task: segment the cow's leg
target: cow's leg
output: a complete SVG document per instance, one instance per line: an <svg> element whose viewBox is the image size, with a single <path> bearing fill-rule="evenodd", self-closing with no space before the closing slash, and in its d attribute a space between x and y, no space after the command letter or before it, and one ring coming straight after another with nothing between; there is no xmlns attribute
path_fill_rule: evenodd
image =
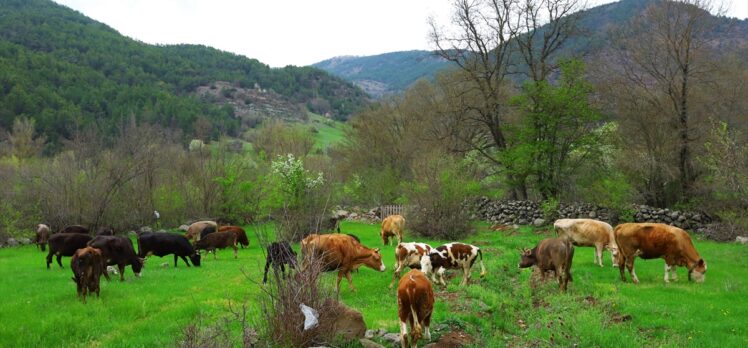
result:
<svg viewBox="0 0 748 348"><path fill-rule="evenodd" d="M217 250L219 249L212 249L212 252L214 256L214 260L218 259L217 258Z"/></svg>
<svg viewBox="0 0 748 348"><path fill-rule="evenodd" d="M63 266L61 262L61 260L62 254L60 253L59 252L56 256L56 260L60 268L63 268Z"/></svg>
<svg viewBox="0 0 748 348"><path fill-rule="evenodd" d="M238 257L238 249L235 243L233 246L234 252L234 256L236 260Z"/></svg>
<svg viewBox="0 0 748 348"><path fill-rule="evenodd" d="M188 268L189 267L191 266L189 259L186 256L182 255L180 256L183 261L184 261ZM176 260L175 262L175 268L176 266Z"/></svg>
<svg viewBox="0 0 748 348"><path fill-rule="evenodd" d="M676 265L672 265L670 269L671 273L670 276L670 280L675 281L679 280L678 279L677 271L677 267Z"/></svg>
<svg viewBox="0 0 748 348"><path fill-rule="evenodd" d="M336 285L336 289L338 294L340 293L340 284L342 279L344 275L344 271L342 270L341 269L338 273L338 276Z"/></svg>
<svg viewBox="0 0 748 348"><path fill-rule="evenodd" d="M634 261L635 257L630 257L632 258L627 258L626 262L626 266L632 278L632 281L636 284L640 283L639 282L638 278L636 275L634 268Z"/></svg>
<svg viewBox="0 0 748 348"><path fill-rule="evenodd" d="M603 245L601 244L597 244L595 245L596 253L596 263L598 263L600 267L603 267L602 257Z"/></svg>
<svg viewBox="0 0 748 348"><path fill-rule="evenodd" d="M351 292L356 292L356 290L352 282L351 272L350 270L346 272L345 275L347 279Z"/></svg>
<svg viewBox="0 0 748 348"><path fill-rule="evenodd" d="M120 275L120 281L124 281L124 279L125 267L126 267L124 263L120 263L122 264L118 264L118 267Z"/></svg>
<svg viewBox="0 0 748 348"><path fill-rule="evenodd" d="M665 262L664 280L666 283L673 279L673 281L677 280L677 276L676 267L678 266L671 266L666 263Z"/></svg>
<svg viewBox="0 0 748 348"><path fill-rule="evenodd" d="M267 280L267 276L271 263L271 259L270 255L268 255L264 269L263 285L264 284L266 284Z"/></svg>
<svg viewBox="0 0 748 348"><path fill-rule="evenodd" d="M281 262L280 265L280 267L281 273L284 279L286 278L286 275L285 262Z"/></svg>
<svg viewBox="0 0 748 348"><path fill-rule="evenodd" d="M446 271L447 270L443 267L440 267L438 271L438 275L440 283L441 284L446 287L446 283L444 278L444 274Z"/></svg>
<svg viewBox="0 0 748 348"><path fill-rule="evenodd" d="M470 277L471 268L469 264L470 263L465 262L463 265L463 278L461 283L460 284L461 286L466 285L468 284Z"/></svg>
<svg viewBox="0 0 748 348"><path fill-rule="evenodd" d="M401 347L403 348L407 348L407 340L408 336L407 323L402 321L400 321L400 335Z"/></svg>
<svg viewBox="0 0 748 348"><path fill-rule="evenodd" d="M51 249L50 247L50 252L48 254L46 258L46 263L47 269L50 269L50 265L52 262L52 258L53 254Z"/></svg>
<svg viewBox="0 0 748 348"><path fill-rule="evenodd" d="M389 286L389 287L391 290L393 286L396 281L397 278L399 278L401 271L401 263L398 261L396 261L394 268L394 270L392 280Z"/></svg>
<svg viewBox="0 0 748 348"><path fill-rule="evenodd" d="M174 257L174 266L176 269L177 265L178 259L178 256L175 252ZM181 257L184 259L184 256ZM186 263L186 260L185 261ZM189 264L188 265L189 267Z"/></svg>
<svg viewBox="0 0 748 348"><path fill-rule="evenodd" d="M430 331L429 329L430 325L431 313L430 313L425 316L424 317L422 322L424 329L424 338L428 341L432 340L431 339Z"/></svg>
<svg viewBox="0 0 748 348"><path fill-rule="evenodd" d="M621 279L623 282L626 282L625 271L626 257L622 255L621 256L619 259L621 261L618 265Z"/></svg>

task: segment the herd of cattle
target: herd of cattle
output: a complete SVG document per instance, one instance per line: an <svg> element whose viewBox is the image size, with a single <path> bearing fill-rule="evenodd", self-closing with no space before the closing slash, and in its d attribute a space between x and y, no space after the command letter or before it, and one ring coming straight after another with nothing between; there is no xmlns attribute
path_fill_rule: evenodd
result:
<svg viewBox="0 0 748 348"><path fill-rule="evenodd" d="M184 235L161 232L143 232L137 234L138 254L129 238L113 235L111 229L100 230L94 238L84 226L69 226L54 234L43 224L38 225L36 242L42 250L49 244L49 250L46 260L48 269L54 255L62 268L61 256L72 256L71 265L78 294L84 301L88 293L99 295L99 279L103 274L108 280L114 264L118 267L120 280L124 280L125 266L130 265L136 276L140 276L146 256L155 255L160 257L173 254L175 268L180 257L187 266L200 266L200 250L211 252L230 247L237 258L237 244L248 247L249 243L245 230L237 226L220 226L212 221L200 221L189 226ZM521 250L519 268L535 266L543 279L548 272L554 274L562 291L566 290L568 282L572 280L571 269L575 246L591 246L595 248L594 263L603 266L602 256L603 248L610 251L613 265L619 268L621 279L626 282L625 272L627 268L634 284L639 282L634 269L634 260L637 256L644 259L663 258L665 262L665 282L676 279L675 267L687 268L689 280L704 281L707 265L695 249L688 234L677 227L655 223L624 223L614 228L605 222L589 219L559 219L553 224L558 237L541 240L534 248ZM421 337L430 338L429 326L434 302L432 282L446 285L444 274L447 269L463 269L462 286L469 282L473 265L477 261L481 268L480 276L484 277L486 273L481 249L473 245L456 242L445 244L435 248L425 243L403 242L405 220L402 216L394 215L384 219L380 233L384 245L388 244L390 237L397 239L394 270L390 289L399 277L397 292L402 347L414 346ZM384 273L385 269L379 249L364 246L355 235L333 233L329 234L311 234L301 241L302 262L300 272L308 268L310 260L318 260L324 271L338 271L336 289L340 292L340 282L344 276L347 280L351 291L356 291L350 276L362 265ZM297 269L297 255L287 241L272 242L268 247L263 283L267 282L267 274L271 265L275 272L285 274L285 265L292 269ZM406 267L412 269L400 278L400 273Z"/></svg>

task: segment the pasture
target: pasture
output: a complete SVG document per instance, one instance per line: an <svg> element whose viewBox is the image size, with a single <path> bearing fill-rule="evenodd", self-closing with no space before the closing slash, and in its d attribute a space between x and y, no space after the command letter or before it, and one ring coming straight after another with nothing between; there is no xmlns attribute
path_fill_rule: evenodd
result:
<svg viewBox="0 0 748 348"><path fill-rule="evenodd" d="M483 280L478 278L479 270L474 269L471 284L463 288L457 286L460 273L454 272L447 289L437 288L432 324L434 341L447 332L459 330L472 336L474 346L581 346L745 347L748 343L748 246L694 240L695 246L708 265L705 284L688 283L685 269L678 269L679 281L667 285L662 281L664 261L637 259L635 268L642 284L621 283L618 270L611 267L609 252L604 254L604 269L593 264L593 248L576 248L572 271L574 277L567 293L561 294L555 281L531 285L532 270L518 270L518 248L531 246L552 232L524 227L516 231L491 232L486 224L479 224L477 233L461 241L482 247L488 274ZM202 268L186 267L182 261L174 269L172 256L148 258L142 278L135 278L128 265L125 282L101 280L101 299L90 298L86 305L77 299L68 257L63 259L64 270L53 264L49 271L45 267L44 254L32 246L0 250L0 347L116 347L173 346L178 342L185 327L193 323L211 324L227 315L229 302L236 306L246 301L250 308L249 318L258 326L257 305L260 295L264 255L249 227L250 247L239 251L239 259L234 259L230 249L219 251L217 261L210 255L204 255ZM365 267L352 276L358 291L352 294L344 281L341 285L340 299L349 306L361 312L369 328L382 328L398 333L396 290L387 288L392 276L394 246L382 246L378 226L344 221L341 230L360 237L364 245L381 248L387 270L383 274ZM437 246L444 242L413 237L406 232L405 241L419 240ZM336 273L328 273L323 280L333 287ZM238 345L238 328L235 333Z"/></svg>

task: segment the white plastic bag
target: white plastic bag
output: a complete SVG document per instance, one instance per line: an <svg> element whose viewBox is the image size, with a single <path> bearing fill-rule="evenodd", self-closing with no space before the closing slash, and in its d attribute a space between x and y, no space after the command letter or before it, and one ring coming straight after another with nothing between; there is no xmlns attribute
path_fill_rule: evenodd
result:
<svg viewBox="0 0 748 348"><path fill-rule="evenodd" d="M304 331L314 328L319 323L318 318L318 313L314 308L309 307L302 303L300 304L300 308L305 318L304 323Z"/></svg>

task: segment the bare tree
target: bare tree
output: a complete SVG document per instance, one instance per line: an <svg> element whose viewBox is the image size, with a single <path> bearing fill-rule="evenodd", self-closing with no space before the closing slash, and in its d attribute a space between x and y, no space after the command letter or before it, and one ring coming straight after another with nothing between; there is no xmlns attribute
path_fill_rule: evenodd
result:
<svg viewBox="0 0 748 348"><path fill-rule="evenodd" d="M40 154L47 137L35 135L35 121L33 118L19 117L14 120L12 132L7 135L11 146L11 153L19 159L26 159Z"/></svg>

